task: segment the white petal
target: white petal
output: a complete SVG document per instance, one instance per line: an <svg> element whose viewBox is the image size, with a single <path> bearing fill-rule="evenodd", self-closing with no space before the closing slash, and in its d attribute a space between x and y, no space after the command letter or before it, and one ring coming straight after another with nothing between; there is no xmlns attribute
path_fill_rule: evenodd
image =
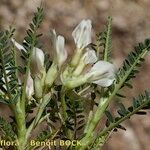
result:
<svg viewBox="0 0 150 150"><path fill-rule="evenodd" d="M95 81L91 82L97 84L103 87L107 87L111 85L113 83L114 79L115 78L111 79L107 78L105 78Z"/></svg>
<svg viewBox="0 0 150 150"><path fill-rule="evenodd" d="M33 80L30 74L30 73L29 71L27 82L26 91L26 95L28 99L32 99L31 98L34 93L34 89Z"/></svg>
<svg viewBox="0 0 150 150"><path fill-rule="evenodd" d="M110 63L105 61L99 61L95 64L94 64L89 73L92 73L102 75L110 72L114 73L115 72L115 68L113 64Z"/></svg>
<svg viewBox="0 0 150 150"><path fill-rule="evenodd" d="M54 29L50 29L50 35L51 45L53 49L56 49L56 41L57 37L56 32Z"/></svg>
<svg viewBox="0 0 150 150"><path fill-rule="evenodd" d="M106 85L106 87L111 85L113 82L115 78L115 74L116 70L113 64L112 64L108 62L102 61L98 61L91 69L88 73L89 79L90 82L98 84L105 87Z"/></svg>
<svg viewBox="0 0 150 150"><path fill-rule="evenodd" d="M11 40L14 45L17 49L16 50L16 62L17 66L24 66L25 65L24 62L21 57L22 55L22 51L21 53L22 50L25 51L25 48L21 45L18 43L12 38ZM21 83L23 80L23 76L18 70L17 72L18 80L20 84L21 84Z"/></svg>
<svg viewBox="0 0 150 150"><path fill-rule="evenodd" d="M34 48L33 50L32 59L33 61L31 62L36 63L38 71L41 71L43 69L44 65L44 54L42 50L38 48Z"/></svg>
<svg viewBox="0 0 150 150"><path fill-rule="evenodd" d="M59 67L61 67L61 66L65 61L67 58L67 52L64 48L65 40L63 36L59 35L57 37L57 35L54 29L51 29L50 32L50 36L52 49L56 52L54 57L54 61L57 61Z"/></svg>
<svg viewBox="0 0 150 150"><path fill-rule="evenodd" d="M64 37L59 35L57 38L56 45L56 47L57 59L59 67L64 63L67 58L67 52L64 47L65 43L65 41Z"/></svg>
<svg viewBox="0 0 150 150"><path fill-rule="evenodd" d="M91 20L82 20L78 26L76 27L72 33L73 39L74 37L75 44L76 44L78 49L82 49L86 47L87 45L91 43L91 30L92 26L91 24Z"/></svg>
<svg viewBox="0 0 150 150"><path fill-rule="evenodd" d="M12 38L11 40L18 50L21 50L19 51L24 50L25 52L25 48L21 45L18 43Z"/></svg>
<svg viewBox="0 0 150 150"><path fill-rule="evenodd" d="M98 59L94 50L88 50L83 56L83 57L85 64L92 64L96 62L97 60Z"/></svg>

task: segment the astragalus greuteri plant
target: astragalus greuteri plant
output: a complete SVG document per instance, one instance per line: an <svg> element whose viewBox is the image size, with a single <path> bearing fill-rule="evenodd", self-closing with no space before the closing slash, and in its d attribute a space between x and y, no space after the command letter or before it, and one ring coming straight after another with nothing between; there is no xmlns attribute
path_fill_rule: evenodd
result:
<svg viewBox="0 0 150 150"><path fill-rule="evenodd" d="M97 35L97 38L95 44L91 42L92 24L90 20L82 20L72 33L75 44L76 47L72 56L68 57L68 54L65 48L65 40L63 36L56 34L55 29L50 29L49 35L50 39L50 50L53 54L53 59L50 59L49 55L44 53L43 48L39 47L39 37L43 34L38 34L37 31L43 19L43 8L38 8L27 31L27 34L22 43L23 44L19 44L13 35L15 30L13 28L0 32L0 102L8 106L12 112L11 119L7 121L2 117L0 117L0 136L1 140L6 140L16 143L11 145L14 149L22 150L37 149L42 146L45 149L44 145L37 144L33 145L29 142L34 139L39 142L50 140L51 144L47 145L52 149L55 147L54 141L56 141L57 149L83 150L87 149L92 150L101 149L103 145L111 134L118 129L126 129L120 124L124 121L128 119L135 114L145 114L146 112L142 110L150 108L150 96L148 92L146 92L134 98L130 107L126 108L120 100L117 108L118 116L114 118L112 113L109 109L110 102L115 101L115 97L117 96L121 99L126 97L119 92L125 87L132 88L131 80L138 73L145 56L150 49L150 41L149 39L135 47L125 60L121 68L117 69L111 60L111 55L112 49L111 44L111 26L112 20L109 16L107 25L104 31ZM76 144L60 146L59 140L78 140ZM37 134L37 137L32 136L33 130L41 124L48 125ZM4 149L10 149L9 145L0 145ZM101 122L103 117L106 118L106 123ZM96 128L99 122L103 128Z"/></svg>

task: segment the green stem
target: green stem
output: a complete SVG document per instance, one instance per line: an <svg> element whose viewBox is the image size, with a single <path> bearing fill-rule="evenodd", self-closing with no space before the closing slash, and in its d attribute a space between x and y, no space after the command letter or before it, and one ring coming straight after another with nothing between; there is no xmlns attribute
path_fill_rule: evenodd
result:
<svg viewBox="0 0 150 150"><path fill-rule="evenodd" d="M24 150L27 143L26 132L26 119L25 121L26 117L25 111L26 99L26 88L28 76L30 69L30 63L32 54L32 50L33 50L34 44L32 44L31 52L29 58L27 66L27 72L26 70L25 81L23 87L22 97L21 98L16 105L16 110L14 110L16 122L17 122L18 138L18 147L17 145L18 150Z"/></svg>
<svg viewBox="0 0 150 150"><path fill-rule="evenodd" d="M66 88L62 87L61 92L61 99L62 111L62 115L65 122L67 118L66 106L65 97L65 89Z"/></svg>
<svg viewBox="0 0 150 150"><path fill-rule="evenodd" d="M92 146L90 146L91 150L101 150L102 148L102 147L109 138L112 132L105 132L107 133L102 136L98 137L96 136L95 140L92 144Z"/></svg>
<svg viewBox="0 0 150 150"><path fill-rule="evenodd" d="M106 31L106 39L104 53L104 59L102 60L107 61L108 61L109 57L109 51L110 53L112 43L111 42L111 31L112 23L112 19L110 16L108 19L108 23Z"/></svg>
<svg viewBox="0 0 150 150"><path fill-rule="evenodd" d="M31 47L29 57L28 59L26 72L23 86L22 98L21 101L21 106L24 111L25 114L25 110L26 100L25 102L26 98L26 89L28 77L30 71L30 67L32 55L35 44L36 38L36 29L33 34Z"/></svg>
<svg viewBox="0 0 150 150"><path fill-rule="evenodd" d="M22 109L21 110L20 101L19 99L18 102L16 105L13 104L10 106L12 111L13 111L16 121L17 126L18 138L17 143L18 141L17 145L17 149L20 150L24 150L27 142L26 137L26 126L25 115Z"/></svg>
<svg viewBox="0 0 150 150"><path fill-rule="evenodd" d="M149 103L149 101L145 102L147 103L144 103L137 108L133 110L133 111L129 113L125 116L123 117L119 120L114 123L110 124L110 126L106 128L101 132L99 133L97 137L99 138L100 137L104 135L113 129L117 126L122 122L126 120L131 117L131 116L135 114Z"/></svg>
<svg viewBox="0 0 150 150"><path fill-rule="evenodd" d="M81 139L81 146L76 148L76 150L85 150L89 144L93 141L94 137L94 133L93 132L98 123L100 118L102 118L103 114L106 109L108 105L108 101L105 99L101 100L101 101L98 106L97 111L96 111L94 116L93 117L93 118L89 124L87 131L87 132L84 138Z"/></svg>

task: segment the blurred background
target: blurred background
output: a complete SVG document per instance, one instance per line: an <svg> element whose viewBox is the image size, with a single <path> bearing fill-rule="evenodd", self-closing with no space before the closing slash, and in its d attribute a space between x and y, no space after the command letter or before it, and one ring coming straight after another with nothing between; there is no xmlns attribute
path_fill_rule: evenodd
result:
<svg viewBox="0 0 150 150"><path fill-rule="evenodd" d="M108 16L113 16L113 59L116 66L119 67L124 59L137 43L142 41L146 38L150 37L150 0L43 0L42 2L45 9L45 18L40 29L44 35L41 39L41 41L44 50L49 50L49 33L48 35L49 28L55 28L58 33L64 35L66 39L66 47L69 51L71 53L75 46L72 39L71 34L74 28L82 19L86 19L88 18L92 20L93 30L93 42L95 39L95 34L103 30ZM112 135L104 146L104 150L150 150L150 110L146 116L136 116L136 115L129 120L124 123L124 126L127 127L127 131L120 131ZM16 28L16 32L15 36L17 41L22 42L27 27L32 17L33 13L36 9L41 4L41 0L0 0L0 30L7 28L10 24ZM150 75L150 54L148 54L145 61L143 67L142 65L141 71L133 81L134 88L132 90L124 89L123 93L125 93L127 97L124 101L124 103L129 104L132 97L137 95L143 92L145 88L150 91L150 83L149 79ZM6 109L4 106L0 108L0 112L4 117L8 117L7 113L5 113Z"/></svg>

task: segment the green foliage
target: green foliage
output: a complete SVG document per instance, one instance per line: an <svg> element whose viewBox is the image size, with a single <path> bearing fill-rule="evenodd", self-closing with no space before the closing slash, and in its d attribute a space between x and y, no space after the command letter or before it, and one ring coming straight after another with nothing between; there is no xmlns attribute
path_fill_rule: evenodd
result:
<svg viewBox="0 0 150 150"><path fill-rule="evenodd" d="M107 24L103 32L100 32L97 36L97 40L96 44L93 45L93 47L97 52L97 56L101 58L100 59L104 60L105 61L111 61L111 57L112 41L112 19L113 18L109 17L108 18Z"/></svg>
<svg viewBox="0 0 150 150"><path fill-rule="evenodd" d="M120 94L119 95L119 90L123 88L125 86L132 88L132 85L128 82L133 78L135 78L136 73L138 73L140 67L144 59L144 57L150 49L150 39L146 39L144 43L139 43L139 45L133 49L135 50L129 54L127 59L124 61L123 65L116 74L116 79L113 85L107 88L109 89L102 89L99 94L101 98L99 104L95 113L90 121L91 122L86 130L87 131L86 135L82 138L82 144L81 149L86 149L87 147L87 145L89 145L92 143L93 139L88 135L92 134L92 130L94 133L94 129L97 125L105 113L109 119L107 122L107 126L109 126L109 127L103 130L96 138L101 139L99 140L98 140L100 143L95 144L95 146L100 145L98 144L102 143L101 138L108 132L112 131L110 130L115 130L118 128L125 130L125 128L124 127L120 125L120 120L124 121L136 113L141 114L145 114L145 112L141 111L138 112L137 110L139 110L145 107L145 103L147 104L149 102L149 98L147 101L144 100L148 98L148 97L143 96L142 95L140 100L144 103L141 103L138 101L135 102L134 105L137 104L138 108L134 107L136 109L135 110L129 113L128 112L123 104L120 104L120 108L118 111L118 113L124 118L120 118L119 121L118 121L114 120L111 114L113 113L106 111L106 110L108 106L115 96L119 96L121 98L125 98L125 96ZM108 125L111 123L112 123L110 126ZM131 106L130 110L132 108ZM88 119L87 123L89 121ZM106 130L109 129L108 131ZM94 122L94 126L93 124ZM86 146L85 144L86 142Z"/></svg>
<svg viewBox="0 0 150 150"><path fill-rule="evenodd" d="M24 70L25 76L24 82L23 86L22 99L24 99L26 91L27 81L30 70L31 61L33 50L36 46L37 48L38 43L38 39L41 35L42 34L37 34L37 31L39 27L42 22L44 15L43 8L41 7L39 8L37 8L37 12L33 14L35 15L34 16L31 23L29 25L29 29L27 31L27 35L24 39L23 44L23 46L25 50L20 51L22 52L22 57L24 61L25 65L24 67L20 67L22 71L23 70ZM24 107L23 109L25 109Z"/></svg>
<svg viewBox="0 0 150 150"><path fill-rule="evenodd" d="M13 130L11 126L6 120L1 117L0 118L0 131L3 139L12 141L16 140L16 135Z"/></svg>
<svg viewBox="0 0 150 150"><path fill-rule="evenodd" d="M83 111L84 113L83 102L82 103L81 99L75 99L75 97L73 98L74 97L70 98L72 97L68 98L70 99L66 98L66 103L68 107L67 108L68 118L66 122L67 127L74 132L74 139L76 139L78 134L78 130L79 132L85 125L85 117Z"/></svg>
<svg viewBox="0 0 150 150"><path fill-rule="evenodd" d="M48 116L49 121L48 119L47 124L49 124L49 127L50 125L53 129L57 129L57 127L53 125L59 120L58 112L59 114L59 106L58 102L59 100L57 96L58 95L54 95L48 104L46 109L43 114L44 115L45 115L49 113L49 118Z"/></svg>
<svg viewBox="0 0 150 150"><path fill-rule="evenodd" d="M100 147L102 147L108 139L110 135L110 133L108 132L102 136L96 138L96 139L90 147L91 150L100 150Z"/></svg>
<svg viewBox="0 0 150 150"><path fill-rule="evenodd" d="M128 119L135 114L141 115L145 115L146 113L146 112L142 110L149 109L150 109L150 95L146 90L145 93L140 95L136 98L133 98L133 102L131 106L127 108L121 102L119 105L119 109L117 111L119 115L120 116L114 117L110 111L105 111L105 114L107 118L106 124L106 128L103 129L96 137L96 138L93 143L95 146L101 146L98 144L101 144L101 138L107 135L109 135L112 130L115 131L118 129L126 130L126 128L121 125L121 123ZM105 137L104 142L106 139Z"/></svg>
<svg viewBox="0 0 150 150"><path fill-rule="evenodd" d="M10 29L0 33L0 79L1 77L0 84L0 90L2 91L0 97L0 101L4 103L9 103L15 100L16 100L16 96L18 95L18 86L19 88L18 80L16 76L17 66L16 68L15 56L14 49L10 47L12 46L10 40L15 30L12 28L10 28Z"/></svg>
<svg viewBox="0 0 150 150"><path fill-rule="evenodd" d="M146 39L144 43L139 43L139 45L134 48L134 51L130 52L127 58L123 63L123 65L118 71L116 74L116 79L113 85L111 86L110 86L105 94L107 96L109 95L108 99L110 100L116 95L122 98L125 98L125 96L119 93L119 90L126 86L130 88L132 88L132 85L130 84L130 80L136 77L136 75L139 71L139 68L142 64L144 60L144 57L150 49L150 39Z"/></svg>
<svg viewBox="0 0 150 150"><path fill-rule="evenodd" d="M49 133L51 132L49 130L45 130L41 132L40 133L37 138L37 141L43 141L47 139L49 139L50 135Z"/></svg>
<svg viewBox="0 0 150 150"><path fill-rule="evenodd" d="M127 87L132 88L132 85L130 85L129 80L133 78L135 78L136 73L140 72L139 71L139 68L143 62L144 61L144 57L150 49L150 39L146 39L144 43L139 43L139 45L133 49L135 50L131 52L130 52L127 58L124 62L122 67L119 70L116 76L116 80L115 85L116 88L121 88L125 86L129 86Z"/></svg>
<svg viewBox="0 0 150 150"><path fill-rule="evenodd" d="M28 68L30 64L31 55L32 55L33 48L38 46L38 38L43 34L37 34L37 31L40 26L40 25L42 22L44 15L43 17L44 12L43 14L43 8L39 7L41 8L37 8L37 12L33 14L35 15L34 16L31 23L29 25L29 29L25 32L27 32L27 36L24 38L23 45L25 49L25 52L24 50L20 51L22 52L22 57L24 60L26 64L27 69Z"/></svg>
<svg viewBox="0 0 150 150"><path fill-rule="evenodd" d="M106 124L107 128L103 130L101 134L105 131L106 133L106 129L108 131L112 131L110 130L117 128L122 129L124 130L125 128L120 125L124 120L129 119L132 115L136 114L143 115L147 113L144 111L143 111L145 108L150 109L150 95L146 90L145 93L140 95L136 98L133 99L133 101L132 106L131 106L127 108L121 103L119 104L119 108L117 112L118 112L119 116L120 117L113 118L110 112L108 111L105 112L107 117L107 122Z"/></svg>

